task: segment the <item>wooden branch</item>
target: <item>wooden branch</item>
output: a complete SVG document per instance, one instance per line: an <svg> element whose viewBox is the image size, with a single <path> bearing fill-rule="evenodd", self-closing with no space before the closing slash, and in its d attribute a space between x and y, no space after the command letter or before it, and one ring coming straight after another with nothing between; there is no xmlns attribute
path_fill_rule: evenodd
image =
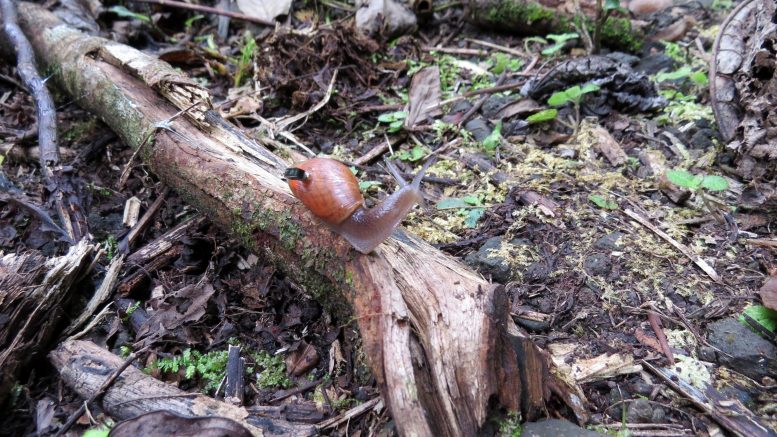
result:
<svg viewBox="0 0 777 437"><path fill-rule="evenodd" d="M25 86L35 102L38 132L38 143L40 150L40 166L48 188L51 192L62 226L66 230L71 242L75 243L87 234L87 221L81 205L69 180L58 167L60 156L57 140L56 111L53 100L43 80L38 73L32 46L18 24L15 2L11 0L0 0L4 32L14 48L17 58L17 71Z"/></svg>
<svg viewBox="0 0 777 437"><path fill-rule="evenodd" d="M187 393L171 385L158 380L133 367L127 367L105 391L102 398L103 409L113 417L120 420L129 419L151 411L164 410L189 417L218 416L228 418L236 421L251 431L254 436L307 436L315 434L315 427L310 425L294 424L283 420L252 416L244 408L217 401L205 395L194 393ZM124 360L91 342L78 340L65 342L48 356L52 363L59 371L61 378L83 398L89 399L95 396L112 374L124 364Z"/></svg>
<svg viewBox="0 0 777 437"><path fill-rule="evenodd" d="M246 247L276 263L340 318L355 316L361 331L364 349L401 435L473 436L487 420L491 406L516 411L522 406L522 387L544 387L548 372L525 372L518 364L515 348L506 330L511 325L502 286L491 284L454 259L412 235L398 231L370 255L357 254L348 243L314 218L291 194L281 175L289 164L254 143L210 110L208 92L163 62L125 46L86 35L64 26L50 13L32 4L20 3L20 16L40 58L49 64L67 93L81 106L100 116L126 143L138 148L152 132L153 136L139 155L164 182L218 225L230 231ZM536 405L543 403L542 390L533 390L531 399L524 399L524 418L536 417ZM535 346L524 349L528 361L544 362L544 358ZM186 115L170 121L181 110Z"/></svg>

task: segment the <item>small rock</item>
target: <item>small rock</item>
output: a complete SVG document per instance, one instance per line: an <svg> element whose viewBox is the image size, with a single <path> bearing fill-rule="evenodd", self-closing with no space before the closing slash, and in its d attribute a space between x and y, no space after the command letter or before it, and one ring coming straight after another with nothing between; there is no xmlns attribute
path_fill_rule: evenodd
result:
<svg viewBox="0 0 777 437"><path fill-rule="evenodd" d="M623 244L619 240L625 233L616 231L606 235L597 240L594 244L594 248L604 251L617 251L623 249Z"/></svg>
<svg viewBox="0 0 777 437"><path fill-rule="evenodd" d="M694 133L690 140L690 147L696 149L708 149L715 146L712 139L717 137L715 132L711 129L701 129Z"/></svg>
<svg viewBox="0 0 777 437"><path fill-rule="evenodd" d="M476 141L481 141L490 135L493 129L490 127L485 119L479 117L471 120L467 122L464 126L465 129L471 133Z"/></svg>
<svg viewBox="0 0 777 437"><path fill-rule="evenodd" d="M698 350L699 359L704 361L713 362L716 360L716 354L714 349L708 346L701 346Z"/></svg>
<svg viewBox="0 0 777 437"><path fill-rule="evenodd" d="M556 150L560 157L566 159L575 159L577 156L577 151L575 148L563 146L559 146Z"/></svg>
<svg viewBox="0 0 777 437"><path fill-rule="evenodd" d="M621 52L612 52L605 55L609 58L617 61L631 66L636 65L640 61L639 57L627 53Z"/></svg>
<svg viewBox="0 0 777 437"><path fill-rule="evenodd" d="M466 263L475 268L485 275L491 275L492 279L497 282L504 283L509 282L511 275L510 267L504 257L492 253L492 251L499 250L502 244L502 237L492 237L487 240L480 248L477 252L470 253L465 258Z"/></svg>
<svg viewBox="0 0 777 437"><path fill-rule="evenodd" d="M722 351L718 356L720 363L752 378L758 380L766 376L777 377L777 347L761 337L743 325L733 318L728 318L708 325L709 334L708 339L710 345Z"/></svg>
<svg viewBox="0 0 777 437"><path fill-rule="evenodd" d="M492 94L484 103L481 108L481 112L483 116L487 119L491 120L495 120L499 118L497 113L504 107L515 99L514 97L503 96Z"/></svg>
<svg viewBox="0 0 777 437"><path fill-rule="evenodd" d="M675 60L664 54L658 53L660 54L651 54L642 59L636 66L634 70L642 72L648 75L654 75L663 70L666 71L673 71L676 67L677 64Z"/></svg>
<svg viewBox="0 0 777 437"><path fill-rule="evenodd" d="M648 400L642 399L637 399L629 403L627 410L627 422L632 423L651 423L654 412L652 405Z"/></svg>
<svg viewBox="0 0 777 437"><path fill-rule="evenodd" d="M612 265L608 255L599 253L595 253L586 257L583 263L583 266L586 272L593 276L605 276L610 273Z"/></svg>
<svg viewBox="0 0 777 437"><path fill-rule="evenodd" d="M538 422L528 422L523 425L521 437L600 437L605 435L603 434L582 428L567 421L558 419L551 419Z"/></svg>

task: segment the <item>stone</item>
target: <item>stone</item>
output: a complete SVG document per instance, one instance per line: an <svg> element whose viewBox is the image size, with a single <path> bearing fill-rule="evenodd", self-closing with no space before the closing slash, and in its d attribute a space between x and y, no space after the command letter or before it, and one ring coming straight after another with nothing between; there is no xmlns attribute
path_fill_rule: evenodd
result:
<svg viewBox="0 0 777 437"><path fill-rule="evenodd" d="M743 325L737 319L729 318L708 325L708 341L712 347L719 349L722 353L717 354L720 363L738 372L757 380L766 376L777 377L777 347Z"/></svg>

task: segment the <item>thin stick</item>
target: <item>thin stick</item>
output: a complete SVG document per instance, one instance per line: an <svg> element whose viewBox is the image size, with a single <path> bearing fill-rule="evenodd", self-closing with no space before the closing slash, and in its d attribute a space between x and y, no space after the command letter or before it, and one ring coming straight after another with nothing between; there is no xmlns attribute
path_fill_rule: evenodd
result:
<svg viewBox="0 0 777 437"><path fill-rule="evenodd" d="M510 54L521 57L527 56L526 53L504 46L496 44L481 40L471 38L467 38L466 41L479 45L491 48Z"/></svg>
<svg viewBox="0 0 777 437"><path fill-rule="evenodd" d="M674 364L675 360L674 359L673 354L669 345L666 337L662 329L660 321L658 316L654 309L648 310L648 320L650 325L657 337L659 343L670 364Z"/></svg>
<svg viewBox="0 0 777 437"><path fill-rule="evenodd" d="M710 265L699 256L691 251L688 247L683 245L658 228L645 218L630 209L627 209L623 212L628 216L647 228L677 249L684 255L695 263L700 268L712 279L718 283L723 283L722 279Z"/></svg>
<svg viewBox="0 0 777 437"><path fill-rule="evenodd" d="M156 4L176 8L189 10L199 12L225 16L235 19L249 22L271 26L275 26L275 22L256 17L254 17L243 14L206 6L191 4L173 0L130 0L134 2Z"/></svg>

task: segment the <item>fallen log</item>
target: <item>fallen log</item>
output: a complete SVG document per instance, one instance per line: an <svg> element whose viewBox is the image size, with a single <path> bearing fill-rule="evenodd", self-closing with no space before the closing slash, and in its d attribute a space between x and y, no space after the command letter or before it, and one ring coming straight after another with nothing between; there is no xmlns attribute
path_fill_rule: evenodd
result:
<svg viewBox="0 0 777 437"><path fill-rule="evenodd" d="M278 265L339 317L352 317L358 322L366 355L401 435L474 436L489 418L490 408L522 412L525 419L542 414L549 387L561 387L549 376L542 352L516 332L508 316L503 287L489 283L456 260L400 229L370 255L358 254L347 242L320 223L293 197L281 176L288 164L236 130L211 111L208 92L161 61L126 46L87 35L61 24L54 15L34 4L19 3L20 20L41 61L76 103L97 115L129 145L140 150L140 156L159 178L215 223L230 231L244 246ZM582 409L573 407L581 418Z"/></svg>
<svg viewBox="0 0 777 437"><path fill-rule="evenodd" d="M257 436L308 436L316 434L314 425L290 423L284 420L267 418L249 414L244 408L222 402L201 394L189 393L147 375L138 369L131 366L124 370L106 390L102 398L102 407L108 414L119 420L130 419L154 411L164 410L188 417L224 417L236 421ZM82 397L88 399L97 394L106 379L123 364L124 360L91 342L76 340L63 343L49 355L51 362L58 370L63 381Z"/></svg>

